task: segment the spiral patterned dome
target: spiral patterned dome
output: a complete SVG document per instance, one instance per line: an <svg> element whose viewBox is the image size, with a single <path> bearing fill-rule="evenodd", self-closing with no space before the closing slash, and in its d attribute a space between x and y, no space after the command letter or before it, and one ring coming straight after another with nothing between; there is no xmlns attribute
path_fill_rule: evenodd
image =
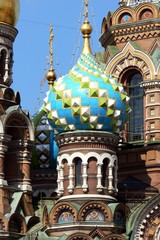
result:
<svg viewBox="0 0 160 240"><path fill-rule="evenodd" d="M19 0L0 0L0 22L14 26L15 26L18 20L19 14Z"/></svg>
<svg viewBox="0 0 160 240"><path fill-rule="evenodd" d="M128 113L130 109L128 104L129 98L125 92L121 84L111 77L104 74L99 65L92 54L81 54L81 55L77 63L68 74L58 79L54 84L54 85L47 94L47 96L44 100L44 105L43 110L46 112L50 125L59 132L62 132L74 130L96 130L113 132L118 133L123 128L124 124L128 117Z"/></svg>

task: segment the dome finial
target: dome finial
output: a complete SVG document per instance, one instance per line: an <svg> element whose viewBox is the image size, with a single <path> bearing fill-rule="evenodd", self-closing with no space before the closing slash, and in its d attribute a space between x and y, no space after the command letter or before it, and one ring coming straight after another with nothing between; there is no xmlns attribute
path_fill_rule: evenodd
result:
<svg viewBox="0 0 160 240"><path fill-rule="evenodd" d="M82 54L92 54L91 48L90 47L90 43L89 38L90 40L90 35L92 32L92 27L89 22L88 19L88 0L84 0L85 8L84 17L85 15L85 20L81 28L81 31L83 35L84 40L83 51L82 49Z"/></svg>
<svg viewBox="0 0 160 240"><path fill-rule="evenodd" d="M47 81L48 79L49 88L51 89L53 86L54 82L56 79L56 75L54 71L53 64L53 37L54 39L53 31L53 27L51 23L50 28L50 36L49 43L50 49L49 54L50 58L49 62L50 66L48 73L46 75Z"/></svg>

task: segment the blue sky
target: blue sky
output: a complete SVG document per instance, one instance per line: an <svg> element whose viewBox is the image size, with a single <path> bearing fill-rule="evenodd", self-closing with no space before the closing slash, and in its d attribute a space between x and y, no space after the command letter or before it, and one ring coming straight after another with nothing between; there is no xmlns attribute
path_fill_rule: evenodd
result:
<svg viewBox="0 0 160 240"><path fill-rule="evenodd" d="M82 19L83 9L83 0L20 0L20 13L19 20L16 26L19 32L14 44L14 56L13 79L14 83L10 86L16 91L19 91L21 95L21 101L22 109L28 110L32 116L41 107L45 93L48 89L47 81L44 81L44 76L48 68L49 44L48 46L49 36L49 28L50 24L53 24L54 37L53 50L53 59L54 67L58 77L67 74L68 72L74 64L81 52L83 41L80 32L80 20ZM107 15L108 11L114 11L118 6L118 0L109 1L105 0L89 0L89 19L92 25L93 31L91 41L92 52L94 53L98 51L105 51L100 46L98 39L101 35L101 25L103 17Z"/></svg>

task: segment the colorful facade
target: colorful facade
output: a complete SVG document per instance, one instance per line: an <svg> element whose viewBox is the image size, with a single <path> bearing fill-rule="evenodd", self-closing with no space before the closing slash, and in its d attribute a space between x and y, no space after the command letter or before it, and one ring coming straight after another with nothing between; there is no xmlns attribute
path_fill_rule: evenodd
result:
<svg viewBox="0 0 160 240"><path fill-rule="evenodd" d="M160 60L160 14L159 10L160 4L158 0L119 1L120 7L113 13L109 12L102 22L102 33L99 40L104 48L104 52L93 56L90 44L90 37L92 30L88 16L88 1L84 1L85 10L84 15L84 20L81 30L84 40L82 53L74 67L64 76L57 79L53 67L53 55L52 48L53 36L51 27L50 48L50 68L46 77L50 86L40 112L30 119L28 112L22 110L20 106L20 94L13 91L10 87L12 81L13 43L17 33L15 26L18 19L19 7L19 1L1 0L0 5L3 11L0 17L0 93L1 113L0 117L1 127L0 139L1 143L0 166L0 239L24 239L85 240L160 240L160 234L160 183L159 179L160 167L160 113ZM97 60L98 55L102 58Z"/></svg>

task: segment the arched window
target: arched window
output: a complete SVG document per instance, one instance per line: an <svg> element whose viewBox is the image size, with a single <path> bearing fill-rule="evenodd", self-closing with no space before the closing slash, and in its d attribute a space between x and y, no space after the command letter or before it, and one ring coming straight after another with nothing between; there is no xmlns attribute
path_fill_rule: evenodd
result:
<svg viewBox="0 0 160 240"><path fill-rule="evenodd" d="M76 158L75 161L75 184L76 186L80 186L82 182L81 178L82 180L82 178L81 174L82 176L82 162L80 158Z"/></svg>
<svg viewBox="0 0 160 240"><path fill-rule="evenodd" d="M3 80L5 73L5 67L6 55L6 51L4 50L2 50L0 54L0 82L3 83L3 81L4 79Z"/></svg>
<svg viewBox="0 0 160 240"><path fill-rule="evenodd" d="M144 136L144 128L143 103L143 88L140 87L140 83L143 81L142 77L140 73L134 73L131 77L127 83L129 98L130 96L130 106L132 111L131 112L129 118L129 135L128 133L129 139L127 140L132 141L136 141L143 140Z"/></svg>

